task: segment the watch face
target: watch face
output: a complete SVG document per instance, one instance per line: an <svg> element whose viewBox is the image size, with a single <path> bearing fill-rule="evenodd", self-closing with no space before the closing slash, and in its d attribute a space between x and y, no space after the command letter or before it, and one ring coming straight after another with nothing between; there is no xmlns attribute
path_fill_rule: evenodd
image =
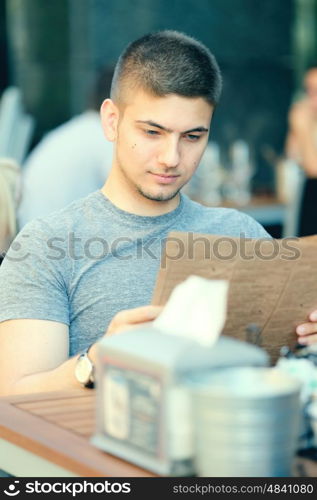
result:
<svg viewBox="0 0 317 500"><path fill-rule="evenodd" d="M83 354L78 358L75 369L75 374L76 378L80 383L84 385L92 381L93 368L93 364L92 363L86 354Z"/></svg>

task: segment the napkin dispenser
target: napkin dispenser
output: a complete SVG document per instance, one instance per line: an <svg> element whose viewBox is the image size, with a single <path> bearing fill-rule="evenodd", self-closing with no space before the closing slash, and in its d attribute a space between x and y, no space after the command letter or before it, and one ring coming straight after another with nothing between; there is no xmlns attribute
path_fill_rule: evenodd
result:
<svg viewBox="0 0 317 500"><path fill-rule="evenodd" d="M185 378L193 372L218 369L235 366L269 366L269 358L265 351L258 347L245 342L221 335L212 346L206 347L191 339L164 333L149 323L142 327L112 336L102 338L97 344L96 387L97 402L96 407L96 431L92 438L92 442L96 447L158 474L166 476L191 476L195 474L194 461L193 430L190 395L185 383Z"/></svg>

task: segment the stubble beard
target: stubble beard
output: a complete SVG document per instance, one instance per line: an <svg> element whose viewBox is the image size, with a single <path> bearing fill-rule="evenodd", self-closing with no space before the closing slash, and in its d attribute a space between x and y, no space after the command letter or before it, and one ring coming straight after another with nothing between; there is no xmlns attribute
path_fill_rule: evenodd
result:
<svg viewBox="0 0 317 500"><path fill-rule="evenodd" d="M176 197L180 191L181 187L171 193L167 194L169 193L163 194L165 193L157 194L153 194L145 192L141 187L135 184L135 187L138 193L148 200L162 202L169 201Z"/></svg>
<svg viewBox="0 0 317 500"><path fill-rule="evenodd" d="M162 202L170 201L178 195L183 186L183 185L172 192L164 194L165 193L155 194L149 193L131 179L127 173L122 163L118 157L117 162L121 173L126 180L129 185L134 189L134 191L148 200Z"/></svg>

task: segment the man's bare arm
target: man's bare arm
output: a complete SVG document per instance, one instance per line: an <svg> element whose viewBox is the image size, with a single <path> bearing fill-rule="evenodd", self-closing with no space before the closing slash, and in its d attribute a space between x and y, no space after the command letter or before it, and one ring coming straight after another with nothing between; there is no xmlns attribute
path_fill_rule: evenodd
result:
<svg viewBox="0 0 317 500"><path fill-rule="evenodd" d="M80 387L74 376L75 358L68 359L69 339L68 326L59 322L30 319L10 320L0 323L0 395L5 395L57 390Z"/></svg>
<svg viewBox="0 0 317 500"><path fill-rule="evenodd" d="M69 358L69 337L68 326L59 322L31 319L19 319L6 321L0 324L0 396L28 393L54 391L81 387L74 374L77 356ZM110 323L106 335L112 335L138 326L138 324L154 320L161 311L162 307L149 305L119 312ZM96 343L90 348L89 356L95 364L96 358Z"/></svg>

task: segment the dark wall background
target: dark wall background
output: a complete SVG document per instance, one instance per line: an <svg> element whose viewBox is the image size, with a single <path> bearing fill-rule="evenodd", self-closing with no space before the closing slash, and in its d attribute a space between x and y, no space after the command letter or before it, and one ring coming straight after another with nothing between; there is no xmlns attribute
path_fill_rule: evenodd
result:
<svg viewBox="0 0 317 500"><path fill-rule="evenodd" d="M69 52L69 8L68 1L62 0L45 1L41 0L7 0L7 24L10 83L20 86L23 92L25 108L36 117L36 140L47 130L69 118L70 114L70 105Z"/></svg>
<svg viewBox="0 0 317 500"><path fill-rule="evenodd" d="M294 87L292 48L292 31L294 20L294 0L207 0L119 0L58 0L46 2L42 0L7 0L7 25L9 36L10 80L23 88L27 109L35 115L37 121L36 140L47 130L86 108L87 93L97 69L104 64L114 64L122 49L132 40L149 31L163 29L175 29L183 31L201 40L213 51L218 60L224 76L224 89L222 99L213 121L212 139L220 143L223 155L223 162L227 162L227 151L232 140L239 138L245 139L250 145L253 161L257 169L254 179L254 189L260 191L273 190L274 174L271 158L282 153L286 129L286 118Z"/></svg>

